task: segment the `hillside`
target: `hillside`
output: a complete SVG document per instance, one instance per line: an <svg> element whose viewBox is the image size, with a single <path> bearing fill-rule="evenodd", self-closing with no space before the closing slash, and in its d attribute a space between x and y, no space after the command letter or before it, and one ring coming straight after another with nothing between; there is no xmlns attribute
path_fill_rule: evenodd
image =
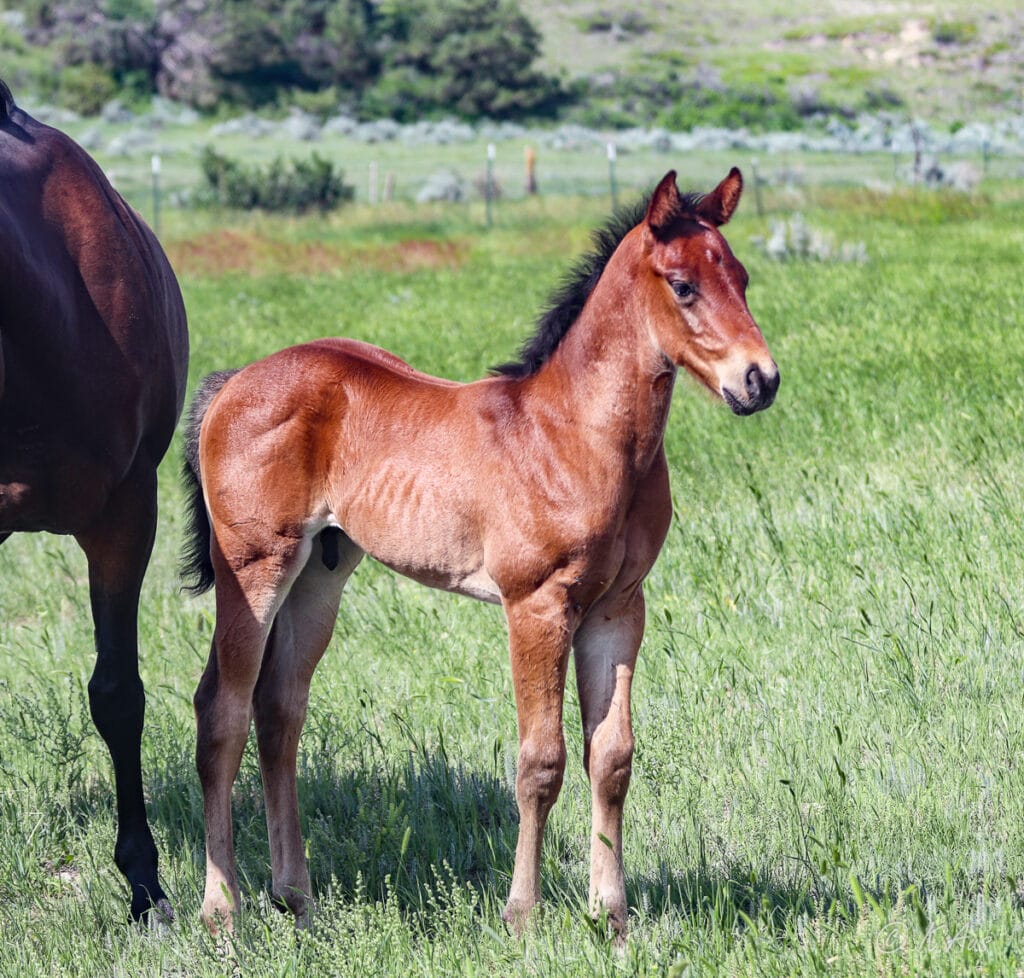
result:
<svg viewBox="0 0 1024 978"><path fill-rule="evenodd" d="M523 0L522 5L544 33L544 67L587 79L595 94L607 93L613 79L655 77L673 65L683 78L704 78L707 84L739 87L770 86L808 104L818 101L850 109L897 107L914 115L951 122L1022 112L1024 105L1024 8L1010 0L993 0L982 10L968 0L929 3L918 0L843 0L839 2L718 0L713 5L686 0L654 0L620 14L616 4L599 0L567 0L553 5L542 0Z"/></svg>
<svg viewBox="0 0 1024 978"><path fill-rule="evenodd" d="M808 119L891 111L902 117L926 118L942 129L1021 113L1024 108L1024 9L1012 0L993 0L982 12L967 0L930 3L919 0L790 0L697 2L693 0L654 0L626 9L608 0L520 0L519 5L541 32L539 69L562 80L571 97L564 101L550 81L527 70L537 48L536 40L491 24L489 39L468 43L462 34L451 50L463 60L457 64L438 46L438 38L451 39L440 6L408 1L401 30L424 33L388 73L378 62L398 45L383 2L370 4L380 36L322 35L309 18L295 22L310 35L295 50L320 43L324 61L351 67L272 81L282 56L259 31L248 38L250 54L230 64L241 25L220 22L220 88L208 84L195 66L169 80L147 61L157 91L205 110L224 110L225 103L283 107L300 88L325 94L304 103L325 115L341 104L364 118L386 116L407 120L440 115L553 118L599 127L659 126L679 132L706 125L767 131L803 128ZM45 35L29 2L0 2L0 73L21 91L92 115L114 96L136 100L154 89L145 71L129 68L120 44L137 45L174 66L190 66L208 40L199 22L176 33L150 0L129 7L150 12L130 32L95 32L93 22L70 0L62 6L81 19L82 40L66 25L64 40L42 49L37 40ZM447 72L462 77L455 89L479 88L461 101L444 96ZM445 17L471 32L455 0L448 0ZM104 66L66 63L103 49ZM346 41L368 58L360 73L350 52L338 53ZM112 2L98 5L108 23L119 24ZM262 3L262 18L272 24L272 4ZM513 97L518 84L535 88ZM471 0L457 0L480 13Z"/></svg>

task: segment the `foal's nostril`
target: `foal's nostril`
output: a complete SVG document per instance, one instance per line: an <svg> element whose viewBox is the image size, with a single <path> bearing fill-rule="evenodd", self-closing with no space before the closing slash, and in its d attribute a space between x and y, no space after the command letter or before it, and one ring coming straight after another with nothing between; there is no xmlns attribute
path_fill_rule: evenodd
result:
<svg viewBox="0 0 1024 978"><path fill-rule="evenodd" d="M765 378L757 364L752 364L748 368L744 376L744 381L747 394L751 402L755 403L760 400Z"/></svg>
<svg viewBox="0 0 1024 978"><path fill-rule="evenodd" d="M779 386L780 379L778 369L772 363L772 372L768 375L755 363L748 366L744 374L743 379L747 400L747 407L749 411L758 411L768 407L772 404Z"/></svg>

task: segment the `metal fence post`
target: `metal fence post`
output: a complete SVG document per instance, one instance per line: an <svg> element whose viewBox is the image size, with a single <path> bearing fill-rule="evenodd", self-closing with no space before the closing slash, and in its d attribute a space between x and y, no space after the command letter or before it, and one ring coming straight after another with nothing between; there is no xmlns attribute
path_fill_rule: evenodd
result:
<svg viewBox="0 0 1024 978"><path fill-rule="evenodd" d="M486 177L485 186L486 224L488 228L492 227L493 221L493 211L492 211L495 186L494 179L494 163L496 156L496 147L494 143L488 143L487 148Z"/></svg>
<svg viewBox="0 0 1024 978"><path fill-rule="evenodd" d="M615 169L616 157L616 145L614 141L607 142L607 156L609 167L609 178L611 202L613 211L618 209L618 195Z"/></svg>

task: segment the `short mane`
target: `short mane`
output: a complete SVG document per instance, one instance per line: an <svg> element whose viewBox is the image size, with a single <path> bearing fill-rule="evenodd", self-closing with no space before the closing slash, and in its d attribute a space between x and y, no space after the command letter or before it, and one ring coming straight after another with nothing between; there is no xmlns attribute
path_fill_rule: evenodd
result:
<svg viewBox="0 0 1024 978"><path fill-rule="evenodd" d="M12 93L6 83L0 80L0 122L6 122L10 117L11 113L16 106L15 105Z"/></svg>
<svg viewBox="0 0 1024 978"><path fill-rule="evenodd" d="M633 204L618 209L604 226L594 231L592 235L593 247L573 264L562 282L551 295L546 310L539 319L534 333L521 348L518 359L493 367L491 373L521 380L536 373L548 360L579 316L613 254L623 239L646 215L650 197L646 196ZM680 213L693 212L700 200L701 194L682 195Z"/></svg>

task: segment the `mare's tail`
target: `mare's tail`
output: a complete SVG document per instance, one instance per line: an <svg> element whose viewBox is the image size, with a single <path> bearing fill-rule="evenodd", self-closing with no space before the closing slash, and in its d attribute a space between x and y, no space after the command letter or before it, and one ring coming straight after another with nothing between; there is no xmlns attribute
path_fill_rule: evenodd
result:
<svg viewBox="0 0 1024 978"><path fill-rule="evenodd" d="M187 496L189 523L186 540L183 548L180 567L184 590L192 594L201 594L213 587L215 576L210 554L211 528L204 500L199 460L199 441L202 422L210 403L223 386L239 370L227 370L213 373L204 378L194 396L188 414L185 431L185 457L182 474Z"/></svg>

